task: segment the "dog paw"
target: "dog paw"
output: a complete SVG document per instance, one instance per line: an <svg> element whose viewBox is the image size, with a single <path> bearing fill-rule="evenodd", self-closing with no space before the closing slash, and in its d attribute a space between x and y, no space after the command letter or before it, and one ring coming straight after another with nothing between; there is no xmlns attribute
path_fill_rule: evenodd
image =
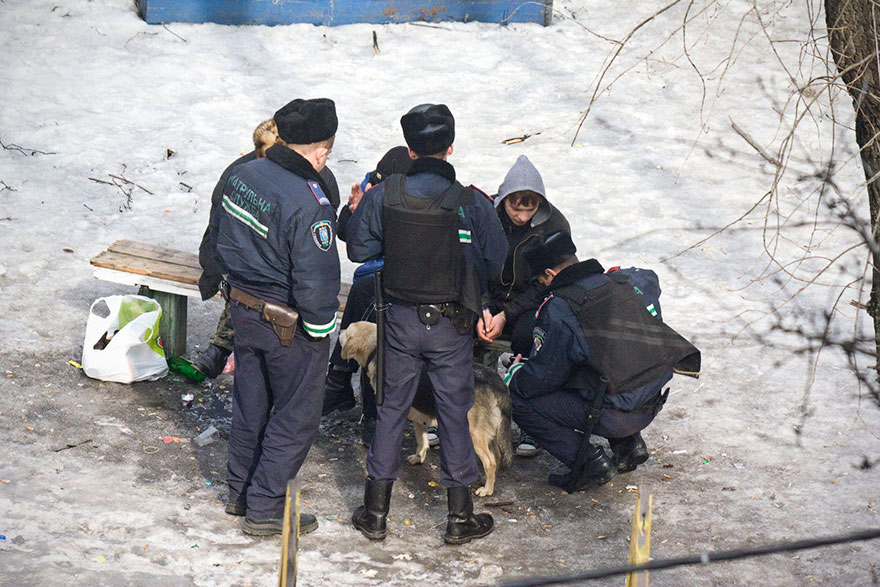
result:
<svg viewBox="0 0 880 587"><path fill-rule="evenodd" d="M475 490L475 494L480 497L484 497L489 496L493 494L493 490L489 488L487 487L489 486L484 486L480 487Z"/></svg>
<svg viewBox="0 0 880 587"><path fill-rule="evenodd" d="M407 459L410 464L415 465L421 464L425 461L424 460L419 454L408 455Z"/></svg>

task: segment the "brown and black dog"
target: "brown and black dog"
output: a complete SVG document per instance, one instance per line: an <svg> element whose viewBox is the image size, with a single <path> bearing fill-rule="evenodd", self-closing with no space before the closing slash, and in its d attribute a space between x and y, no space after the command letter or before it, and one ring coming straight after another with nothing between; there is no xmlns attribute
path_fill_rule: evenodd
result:
<svg viewBox="0 0 880 587"><path fill-rule="evenodd" d="M513 453L511 439L511 402L508 390L497 372L488 367L474 364L475 400L468 413L468 419L471 439L476 453L482 463L485 474L485 485L475 490L478 497L493 495L497 469L504 470L512 463ZM417 452L407 458L411 464L420 464L425 461L429 447L427 428L437 424L432 388L427 374L423 371L415 399L408 415L413 424L417 443ZM376 347L376 325L369 322L355 322L339 334L343 359L355 359L361 367L365 368L370 381L375 389L376 375L375 360L370 360Z"/></svg>

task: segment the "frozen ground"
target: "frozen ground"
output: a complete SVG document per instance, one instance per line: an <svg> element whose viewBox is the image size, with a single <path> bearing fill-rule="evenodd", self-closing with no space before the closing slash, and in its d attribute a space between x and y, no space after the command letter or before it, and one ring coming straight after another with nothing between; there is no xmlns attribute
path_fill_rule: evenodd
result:
<svg viewBox="0 0 880 587"><path fill-rule="evenodd" d="M847 97L826 95L807 82L825 72L805 51L811 17L800 3L700 2L674 6L635 32L602 78L618 41L652 14L646 3L590 3L557 0L554 26L467 24L317 27L148 26L138 19L129 0L0 0L0 142L0 404L0 585L268 585L276 581L280 540L246 538L222 511L230 377L194 388L175 378L126 386L90 380L66 361L79 358L89 304L97 297L132 290L92 279L88 259L120 237L196 251L206 221L211 189L225 164L249 149L252 128L290 98L329 96L337 101L341 127L330 164L343 187L359 180L388 147L401 143L398 119L410 106L427 101L447 102L457 119L455 163L460 177L492 193L518 154L527 154L543 173L549 196L569 217L580 253L613 264L653 267L662 277L664 318L702 348L705 368L701 381L675 380L674 396L645 436L654 456L644 467L597 490L568 497L545 483L552 459L517 460L479 507L494 513L498 527L489 538L455 549L441 544L445 499L432 466L404 467L393 496L389 540L371 545L350 527L347 519L362 497L363 457L354 411L326 421L302 474L307 509L319 515L320 529L301 540L301 584L421 584L495 582L534 575L564 574L625 562L634 497L627 486L640 485L654 495L652 554L659 558L877 527L877 469L860 470L863 457L877 458L880 411L863 397L840 356L826 351L815 369L794 340L773 333L759 342L769 308L794 293L818 266L855 242L847 230L797 225L825 212L808 196L817 185L813 176L832 155L837 160L835 182L865 215ZM652 584L864 584L875 580L880 543L870 542L652 574ZM781 146L794 115L791 95L817 99L795 141L777 199L748 216L738 228L701 243L701 239L748 211L773 183L773 169L731 126L732 121L772 154ZM858 278L858 251L780 310L787 319L809 323L841 292L829 284ZM219 302L190 302L189 347L204 345L220 311ZM844 290L834 332L854 328L856 290ZM764 277L770 250L795 278ZM573 129L601 77L597 99L573 147ZM216 442L201 448L188 441L212 423L220 430ZM785 238L768 242L760 227L783 222ZM107 183L113 174L140 185L129 193ZM508 146L502 140L528 134L528 140ZM381 53L373 52L371 31L376 30ZM343 274L350 277L354 266L343 258ZM197 396L190 406L180 401L188 391ZM808 241L810 259L796 264ZM690 19L684 44L678 26Z"/></svg>

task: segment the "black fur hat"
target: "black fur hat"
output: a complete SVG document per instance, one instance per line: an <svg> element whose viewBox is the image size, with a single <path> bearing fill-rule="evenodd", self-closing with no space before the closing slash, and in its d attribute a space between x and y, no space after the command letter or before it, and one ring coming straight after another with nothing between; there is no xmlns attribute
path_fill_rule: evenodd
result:
<svg viewBox="0 0 880 587"><path fill-rule="evenodd" d="M408 171L412 163L412 159L409 156L408 148L403 146L399 146L391 149L386 153L378 163L376 169L369 174L369 181L373 186L377 185L394 173L404 174Z"/></svg>
<svg viewBox="0 0 880 587"><path fill-rule="evenodd" d="M410 149L420 156L433 155L445 150L453 144L455 135L454 124L454 118L448 107L443 104L423 104L413 108L401 118L401 124L405 140Z"/></svg>
<svg viewBox="0 0 880 587"><path fill-rule="evenodd" d="M320 98L318 99L296 99L290 102L275 113L274 118L278 131L278 136L287 143L301 145L305 145L329 139L335 135L338 125L335 104L332 99Z"/></svg>
<svg viewBox="0 0 880 587"><path fill-rule="evenodd" d="M573 242L569 233L563 231L559 231L550 234L541 239L531 248L523 252L524 257L534 271L539 272L547 268L554 268L576 253L576 247Z"/></svg>

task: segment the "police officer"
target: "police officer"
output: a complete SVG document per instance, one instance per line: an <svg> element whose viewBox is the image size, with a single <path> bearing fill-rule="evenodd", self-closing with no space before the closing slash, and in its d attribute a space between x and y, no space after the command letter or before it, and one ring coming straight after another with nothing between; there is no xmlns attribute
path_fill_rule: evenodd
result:
<svg viewBox="0 0 880 587"><path fill-rule="evenodd" d="M400 118L404 136L414 162L405 174L393 175L366 193L348 225L347 251L351 261L362 262L385 254L384 276L385 294L391 304L387 311L384 403L379 406L375 436L368 453L364 504L353 513L353 525L372 541L385 538L392 485L397 476L404 425L424 366L433 385L441 440L441 479L448 492L448 517L444 540L455 545L488 535L494 527L490 514L474 514L469 485L478 479L478 464L470 438L467 413L474 400L472 362L472 333L483 295L487 290L487 273L498 273L505 259L507 243L491 200L476 190L462 187L446 158L453 153L454 117L444 104L422 104Z"/></svg>
<svg viewBox="0 0 880 587"><path fill-rule="evenodd" d="M662 322L659 301L660 288L654 271L630 268L607 273L595 258L579 263L569 234L559 231L546 237L540 246L527 253L530 264L543 272L539 280L549 287L549 295L539 309L533 334L533 346L528 360L512 364L505 379L510 389L514 421L545 449L573 471L568 474L553 474L548 481L570 492L609 482L617 474L631 471L648 459L648 450L639 432L648 426L665 403L668 393L660 393L673 374L673 366L695 376L699 369L699 351ZM614 455L610 459L601 446L590 444L583 431L588 429L587 415L596 414L592 432L608 439Z"/></svg>
<svg viewBox="0 0 880 587"><path fill-rule="evenodd" d="M266 157L236 166L223 188L222 205L211 220L217 235L217 252L228 281L228 295L235 334L235 377L228 459L229 513L244 514L243 531L257 536L281 533L287 480L296 476L308 452L318 427L322 400L322 380L330 347L327 335L335 328L340 282L340 269L335 240L335 214L320 173L332 148L337 122L335 105L330 99L293 100L275 114L279 137L288 144L269 147ZM304 534L318 527L314 515L301 514L300 529Z"/></svg>
<svg viewBox="0 0 880 587"><path fill-rule="evenodd" d="M233 352L234 332L227 302L220 316L216 329L204 351L193 362L193 366L209 378L217 377L223 371L229 355ZM265 156L266 149L277 143L285 144L277 135L277 124L272 118L259 124L253 134L253 138L255 149L232 162L223 172L212 193L209 219L221 205L224 187L233 170L240 165ZM222 273L216 255L216 235L209 223L205 231L199 250L199 262L203 270L199 280L199 288L203 302L218 294ZM338 207L340 199L338 185L330 168L325 166L319 173L328 188L327 194L334 209Z"/></svg>

